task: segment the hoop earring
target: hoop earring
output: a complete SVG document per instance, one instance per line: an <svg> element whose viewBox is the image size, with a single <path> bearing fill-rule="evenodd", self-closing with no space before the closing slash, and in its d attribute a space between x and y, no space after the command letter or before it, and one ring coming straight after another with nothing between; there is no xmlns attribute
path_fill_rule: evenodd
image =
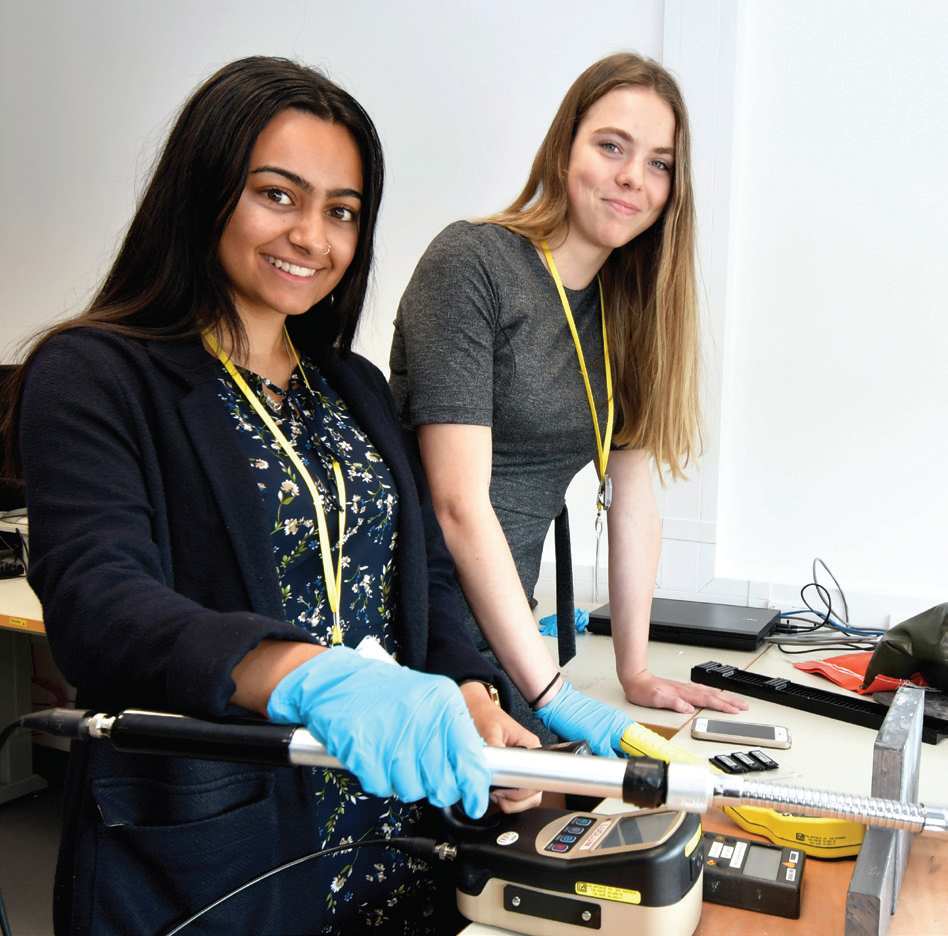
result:
<svg viewBox="0 0 948 936"><path fill-rule="evenodd" d="M332 307L334 303L334 292L331 292L329 296L329 306Z"/></svg>

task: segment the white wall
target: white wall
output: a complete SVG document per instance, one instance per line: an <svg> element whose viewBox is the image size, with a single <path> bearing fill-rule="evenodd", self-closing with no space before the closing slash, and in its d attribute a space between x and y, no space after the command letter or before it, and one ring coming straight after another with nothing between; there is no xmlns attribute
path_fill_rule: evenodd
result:
<svg viewBox="0 0 948 936"><path fill-rule="evenodd" d="M13 360L16 344L36 326L81 308L106 267L133 208L137 193L176 109L194 86L225 62L249 54L280 54L317 65L354 94L376 120L386 153L388 177L380 225L375 289L360 339L360 348L386 369L394 310L415 264L430 239L447 223L502 208L520 191L536 149L566 89L583 68L604 55L625 47L661 56L662 0L594 0L579 17L574 4L560 0L540 4L474 0L356 0L344 3L321 0L270 0L264 5L246 0L91 0L84 2L0 0L0 342L0 360Z"/></svg>
<svg viewBox="0 0 948 936"><path fill-rule="evenodd" d="M810 580L813 558L824 558L847 595L853 622L867 627L894 623L945 599L948 582L948 484L948 395L945 384L948 320L942 311L948 283L948 186L942 160L948 148L948 61L942 47L948 28L948 5L936 0L897 4L884 0L720 0L666 0L663 61L680 74L694 123L702 273L705 285L708 448L694 481L656 490L663 517L663 547L657 594L784 608L801 607L800 588ZM591 473L569 492L574 531L592 526L588 505L595 482ZM592 551L577 554L577 597L591 599ZM544 566L545 588L552 586L552 561Z"/></svg>
<svg viewBox="0 0 948 936"><path fill-rule="evenodd" d="M249 0L93 0L82 2L0 0L3 26L0 37L0 360L15 360L20 344L41 326L81 308L107 268L148 171L178 107L194 86L225 62L249 54L281 54L316 65L352 92L375 118L387 157L387 183L378 233L376 275L357 345L386 371L395 308L417 260L433 236L451 220L485 215L508 204L521 190L534 154L565 91L584 67L608 53L626 48L662 58L665 4L660 0L591 0L579 16L573 2L510 3L505 0L358 0L342 3L319 0L271 0L264 8ZM576 555L581 568L592 545L589 530L577 528Z"/></svg>
<svg viewBox="0 0 948 936"><path fill-rule="evenodd" d="M948 59L944 52L948 6L938 0L894 4L885 0L796 1L746 4L738 65L740 94L734 167L732 282L736 293L728 310L716 574L781 586L807 580L811 558L824 557L845 589L861 599L867 614L917 610L948 599L948 485L944 480L948 458L948 317L944 313L948 282L948 186L943 159L948 149Z"/></svg>
<svg viewBox="0 0 948 936"><path fill-rule="evenodd" d="M948 26L948 6L937 0L895 4L885 0L635 0L536 3L480 2L272 0L263 8L246 0L88 0L84 3L0 0L0 359L13 360L16 345L38 326L80 308L107 265L173 112L192 88L222 63L248 53L283 54L319 65L360 99L377 121L389 161L376 283L359 346L384 368L397 299L428 240L448 221L494 211L515 196L561 95L583 67L607 52L630 47L663 59L681 78L693 119L706 330L708 449L692 482L656 490L663 516L662 594L758 604L794 604L815 555L825 558L867 623L943 600L948 543L939 528L948 516L944 379L948 319L936 312L936 297L945 295L946 185L938 157L946 151L944 108L947 64L939 44ZM578 595L591 598L594 476L590 468L570 489Z"/></svg>

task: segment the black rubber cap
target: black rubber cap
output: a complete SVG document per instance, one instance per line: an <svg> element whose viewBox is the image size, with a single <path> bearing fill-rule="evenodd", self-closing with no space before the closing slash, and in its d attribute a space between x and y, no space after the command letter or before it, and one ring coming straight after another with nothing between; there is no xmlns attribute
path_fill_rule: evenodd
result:
<svg viewBox="0 0 948 936"><path fill-rule="evenodd" d="M623 781L623 802L643 808L654 808L664 805L667 797L667 764L662 760L646 757L629 757Z"/></svg>

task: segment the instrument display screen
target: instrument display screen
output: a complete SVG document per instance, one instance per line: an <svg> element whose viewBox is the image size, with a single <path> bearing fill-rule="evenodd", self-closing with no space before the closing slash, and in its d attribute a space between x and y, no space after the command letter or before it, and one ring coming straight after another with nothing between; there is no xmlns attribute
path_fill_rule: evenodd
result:
<svg viewBox="0 0 948 936"><path fill-rule="evenodd" d="M609 832L602 841L600 848L604 849L659 841L666 833L671 825L677 818L677 814L672 812L660 812L642 816L623 816Z"/></svg>

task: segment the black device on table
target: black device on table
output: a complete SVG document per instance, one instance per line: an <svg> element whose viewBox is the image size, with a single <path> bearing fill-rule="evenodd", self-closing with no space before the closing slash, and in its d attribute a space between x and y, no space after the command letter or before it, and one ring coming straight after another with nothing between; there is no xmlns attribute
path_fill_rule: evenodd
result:
<svg viewBox="0 0 948 936"><path fill-rule="evenodd" d="M806 856L802 849L774 845L718 833L704 832L704 875L703 892L705 901L793 919L800 918L803 878Z"/></svg>
<svg viewBox="0 0 948 936"><path fill-rule="evenodd" d="M660 598L653 598L651 606L649 640L748 651L756 650L775 629L780 617L780 610L753 608L714 603ZM587 628L591 633L611 635L612 630L610 605L606 604L591 611Z"/></svg>

